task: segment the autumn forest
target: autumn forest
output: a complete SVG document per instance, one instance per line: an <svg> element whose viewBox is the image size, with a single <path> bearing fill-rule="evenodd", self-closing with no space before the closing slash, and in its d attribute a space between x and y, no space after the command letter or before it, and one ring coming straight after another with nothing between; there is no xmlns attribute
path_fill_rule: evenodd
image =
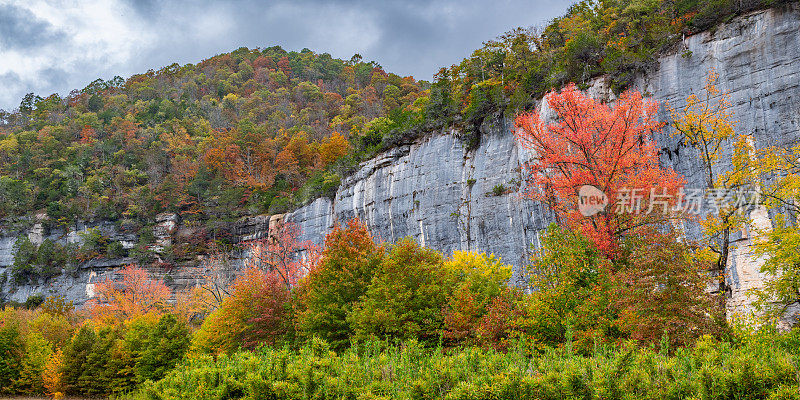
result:
<svg viewBox="0 0 800 400"><path fill-rule="evenodd" d="M36 294L24 302L0 301L0 395L69 396L139 399L684 399L800 399L800 329L777 325L800 299L800 230L797 226L800 146L756 148L749 132L739 132L729 94L720 88L721 70L703 71L704 85L680 105L661 104L633 87L636 77L650 70L661 54L680 52L680 40L759 9L796 7L796 0L583 0L543 27L513 29L427 80L398 75L358 54L344 60L310 50L292 51L279 47L241 48L191 64L175 64L125 78L99 79L64 96L29 93L14 110L0 111L0 229L13 230L38 222L67 231L81 221L111 221L123 232L136 234L138 242L127 247L95 230L82 232L79 241L34 241L22 234L14 244L13 264L0 276L0 289L45 282L97 259L136 260L93 285L91 299L79 308L59 294ZM286 221L270 229L270 236L236 243L229 224L246 216L286 214L321 197L331 197L360 164L394 147L451 130L467 150L479 146L484 124L501 119L509 120L516 145L537 156L521 165L520 200L545 204L556 219L531 249L526 265L510 265L489 251L445 253L408 237L391 243L377 238L363 220L340 221L318 244L303 240L299 225ZM733 235L754 225L749 216L755 209L771 213L774 226L751 245L769 279L752 296L753 315L734 315L726 305ZM759 192L758 203L717 205L711 213L694 214L681 207L687 178L660 162L655 136L664 132L697 154L707 189L722 192ZM609 204L619 204L630 189L642 191L641 202L654 203L657 189L668 199L642 213L609 208L590 214L580 212L578 188L588 184L608 195ZM172 212L196 234L165 248L155 244L156 215ZM152 271L196 266L198 259L204 262L196 287L177 291ZM594 98L585 92L598 79L608 83L614 102ZM702 238L686 237L681 227L698 225ZM666 110L669 120L658 120L658 109Z"/></svg>

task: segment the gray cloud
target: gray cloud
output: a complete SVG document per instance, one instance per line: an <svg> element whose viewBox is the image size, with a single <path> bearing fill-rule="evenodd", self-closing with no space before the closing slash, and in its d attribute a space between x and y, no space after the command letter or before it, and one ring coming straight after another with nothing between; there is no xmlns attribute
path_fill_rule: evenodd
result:
<svg viewBox="0 0 800 400"><path fill-rule="evenodd" d="M3 70L4 49L0 48L0 75L9 70L21 75L20 83L0 88L0 108L14 108L23 94L32 91L44 96L54 92L65 94L71 89L81 88L98 77L108 79L116 75L127 76L174 63L193 63L241 47L265 47L279 45L288 50L310 49L331 54L335 57L348 59L355 53L381 64L387 71L429 80L440 67L457 63L486 41L518 26L540 25L564 12L572 0L462 0L412 0L400 1L338 0L214 1L210 0L163 2L152 0L118 0L112 9L115 20L111 32L99 31L98 45L63 44L64 56L52 57L52 63L41 67L55 67L63 72L39 70L32 74L22 62ZM51 25L24 8L23 0L17 6L0 7L0 47L7 41L18 48L28 48L27 53L47 59L45 49L37 53L36 44L58 39L58 32L69 31L71 39L93 26L93 20ZM13 28L6 27L7 10L14 9ZM6 39L6 30L16 32Z"/></svg>
<svg viewBox="0 0 800 400"><path fill-rule="evenodd" d="M34 48L57 41L63 40L65 36L64 32L56 28L46 21L36 17L31 11L11 4L0 4L0 51L5 50L21 50Z"/></svg>

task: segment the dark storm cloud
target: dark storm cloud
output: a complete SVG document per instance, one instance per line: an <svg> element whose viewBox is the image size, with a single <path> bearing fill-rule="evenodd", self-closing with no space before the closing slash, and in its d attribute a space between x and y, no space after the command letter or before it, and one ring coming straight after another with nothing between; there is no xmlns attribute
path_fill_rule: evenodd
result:
<svg viewBox="0 0 800 400"><path fill-rule="evenodd" d="M64 74L38 71L35 81L22 65L12 70L24 76L23 83L34 82L32 87L19 88L17 84L0 89L0 109L15 106L21 96L30 91L45 95L57 91L63 95L71 89L83 87L98 77L108 79L116 75L127 76L175 63L193 63L240 47L261 48L278 45L288 50L310 49L318 53L326 52L338 58L348 59L355 53L380 64L389 72L429 80L439 68L459 62L482 44L513 28L540 25L563 13L572 1L554 0L523 1L433 0L380 1L346 0L213 1L209 0L163 2L155 0L118 0L112 7L116 26L100 34L119 36L98 38L100 46L63 47L64 56L52 57L55 67L69 72ZM2 47L30 48L29 53L39 44L59 39L65 29L72 35L92 26L93 21L83 21L75 26L52 26L25 9L25 0L18 0L18 6L0 6L0 74L4 73ZM116 51L118 46L106 46L109 54L102 54L103 43L130 44L126 51ZM87 48L94 52L92 58L82 57ZM65 43L74 41L71 35Z"/></svg>
<svg viewBox="0 0 800 400"><path fill-rule="evenodd" d="M0 50L23 50L42 46L63 39L65 35L63 31L56 29L48 22L38 18L29 10L10 4L0 4Z"/></svg>
<svg viewBox="0 0 800 400"><path fill-rule="evenodd" d="M198 42L176 32L167 42L173 41L176 46L165 43L152 47L150 57L165 59L160 55L173 51L196 60L243 46L264 48L278 43L288 50L299 50L306 47L319 52L328 52L339 58L348 58L357 51L367 59L376 61L389 71L428 80L440 67L457 63L486 41L518 26L540 25L562 13L572 2L559 0L519 1L453 1L445 0L425 1L421 0L389 1L345 0L332 1L312 0L286 1L190 2L165 6L157 2L144 0L129 3L138 15L147 16L157 29L161 27L173 32L181 26L184 33L200 18L213 11L223 21L227 20L235 22L223 37ZM348 31L372 37L348 38ZM184 11L179 14L173 13L179 9Z"/></svg>

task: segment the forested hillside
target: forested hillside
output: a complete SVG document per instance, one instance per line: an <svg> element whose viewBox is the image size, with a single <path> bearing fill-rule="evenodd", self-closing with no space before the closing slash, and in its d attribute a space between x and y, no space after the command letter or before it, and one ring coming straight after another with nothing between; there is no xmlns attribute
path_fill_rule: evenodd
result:
<svg viewBox="0 0 800 400"><path fill-rule="evenodd" d="M98 80L66 97L26 95L16 113L4 113L0 146L2 178L0 182L0 216L24 215L43 210L52 220L129 219L144 221L163 211L180 212L184 217L200 221L236 217L247 214L284 212L293 204L315 196L324 195L337 186L339 177L332 165L343 156L351 154L345 164L362 155L350 151L350 141L366 151L376 143L365 143L362 136L377 119L413 106L424 90L414 79L386 73L375 62L362 62L358 56L347 62L309 51L287 52L277 46L261 50L244 48L206 60L196 65L172 65L122 80L119 76L109 81Z"/></svg>

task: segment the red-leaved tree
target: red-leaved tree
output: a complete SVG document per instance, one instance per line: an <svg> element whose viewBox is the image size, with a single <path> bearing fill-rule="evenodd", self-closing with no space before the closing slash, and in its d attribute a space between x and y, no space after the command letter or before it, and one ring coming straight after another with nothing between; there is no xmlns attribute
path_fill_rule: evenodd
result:
<svg viewBox="0 0 800 400"><path fill-rule="evenodd" d="M664 125L655 119L658 106L655 102L643 99L639 92L627 91L617 99L613 108L583 94L572 83L560 92L551 92L545 98L546 105L556 114L552 122L546 121L546 117L536 112L519 115L516 119L516 137L521 146L533 152L533 159L524 165L527 176L526 196L546 202L552 207L561 223L586 235L609 257L614 257L622 235L640 226L664 220L675 201L678 188L683 186L683 178L671 170L659 166L657 150L652 137ZM585 216L578 210L579 190L584 185L591 185L602 191L608 198L608 208L592 216Z"/></svg>
<svg viewBox="0 0 800 400"><path fill-rule="evenodd" d="M232 352L242 348L254 348L261 344L275 345L288 336L291 332L291 318L289 314L291 294L276 275L256 268L248 267L236 279L231 288L231 295L223 300L219 308L209 315L198 332L194 336L193 345L197 350L210 353Z"/></svg>

